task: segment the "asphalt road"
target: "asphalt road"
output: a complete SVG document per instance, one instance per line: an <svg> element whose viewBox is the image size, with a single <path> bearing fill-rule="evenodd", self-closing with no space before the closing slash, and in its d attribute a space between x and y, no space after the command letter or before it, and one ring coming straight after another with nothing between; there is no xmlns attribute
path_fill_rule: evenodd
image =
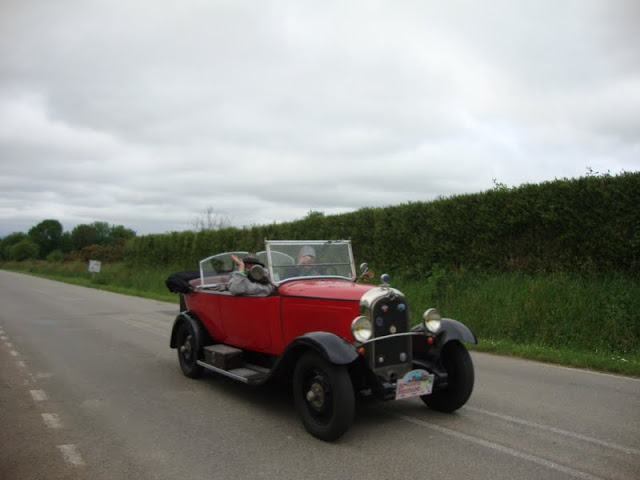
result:
<svg viewBox="0 0 640 480"><path fill-rule="evenodd" d="M4 480L47 479L394 479L417 478L460 479L640 479L640 380L475 353L476 387L468 404L452 416L428 410L418 398L386 403L370 402L359 404L354 425L340 440L332 444L317 440L306 433L295 413L290 389L284 384L253 388L210 373L195 381L182 376L174 351L168 348L169 333L178 305L92 290L0 270L0 478Z"/></svg>

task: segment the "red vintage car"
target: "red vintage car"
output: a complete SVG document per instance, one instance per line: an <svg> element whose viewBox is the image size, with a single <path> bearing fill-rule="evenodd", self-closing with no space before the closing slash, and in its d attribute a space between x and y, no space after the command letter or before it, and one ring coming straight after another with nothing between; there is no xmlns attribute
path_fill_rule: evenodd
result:
<svg viewBox="0 0 640 480"><path fill-rule="evenodd" d="M189 377L200 377L206 369L251 385L259 385L277 377L292 381L295 406L307 431L319 439L332 441L344 434L353 420L357 395L373 396L385 400L419 396L428 407L450 413L465 404L473 390L474 372L471 358L462 342L477 343L474 334L462 323L442 317L434 307L426 310L419 325L411 328L407 300L401 292L390 286L388 276L383 275L379 286L359 282L350 241L265 241L265 250L257 254L262 264L253 266L250 273L256 281L269 282L276 288L267 296L232 296L227 287L229 277L236 267L231 255L244 256L248 252L226 252L201 260L198 275L175 274L166 281L170 290L180 293L181 310L173 325L170 346L176 349L182 372ZM367 264L361 264L361 275L367 272Z"/></svg>

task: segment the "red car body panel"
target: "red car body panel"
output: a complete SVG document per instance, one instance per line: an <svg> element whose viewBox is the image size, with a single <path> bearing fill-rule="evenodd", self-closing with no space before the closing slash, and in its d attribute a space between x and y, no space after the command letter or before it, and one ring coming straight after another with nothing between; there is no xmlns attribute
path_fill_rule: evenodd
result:
<svg viewBox="0 0 640 480"><path fill-rule="evenodd" d="M280 296L260 297L247 297L233 296L227 293L205 293L199 292L187 295L186 301L189 310L194 312L200 319L210 335L218 341L240 348L273 354L280 354L284 348L280 325Z"/></svg>
<svg viewBox="0 0 640 480"><path fill-rule="evenodd" d="M351 323L359 314L359 302L362 295L374 286L358 284L344 280L323 280L307 280L287 282L279 287L279 292L282 297L282 326L285 346L295 338L310 331L327 331L338 335L350 342L354 341L351 331Z"/></svg>
<svg viewBox="0 0 640 480"><path fill-rule="evenodd" d="M278 290L281 295L287 296L310 297L321 299L346 300L352 300L359 301L363 294L376 286L370 285L353 283L347 280L331 279L320 279L316 280L300 280L288 282L281 285Z"/></svg>
<svg viewBox="0 0 640 480"><path fill-rule="evenodd" d="M320 279L318 280L298 280L284 283L278 288L278 293L267 297L233 296L226 292L196 292L185 296L188 309L196 314L211 336L220 342L244 349L276 355L281 354L286 346L295 338L308 332L317 331L325 331L337 334L350 342L354 341L351 331L351 323L359 314L359 302L362 295L375 286L358 284L345 280Z"/></svg>

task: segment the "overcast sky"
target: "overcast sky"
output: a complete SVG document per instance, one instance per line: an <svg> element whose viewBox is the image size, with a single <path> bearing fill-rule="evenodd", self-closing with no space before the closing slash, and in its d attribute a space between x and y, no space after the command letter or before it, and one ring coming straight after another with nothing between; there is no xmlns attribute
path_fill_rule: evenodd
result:
<svg viewBox="0 0 640 480"><path fill-rule="evenodd" d="M0 236L27 229L47 218L59 219L67 232L77 224L101 221L130 228L140 234L187 230L209 206L237 227L301 219L311 210L332 214L491 189L496 181L511 186L586 175L588 168L600 172L640 171L640 3L636 0L507 0L499 1L405 0L277 1L261 0L0 0Z"/></svg>

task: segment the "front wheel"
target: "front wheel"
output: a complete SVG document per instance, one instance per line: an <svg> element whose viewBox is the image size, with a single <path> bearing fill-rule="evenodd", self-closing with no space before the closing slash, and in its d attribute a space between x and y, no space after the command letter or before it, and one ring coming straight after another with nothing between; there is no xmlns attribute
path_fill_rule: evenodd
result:
<svg viewBox="0 0 640 480"><path fill-rule="evenodd" d="M325 441L334 441L347 431L353 420L355 408L355 399L353 387L346 367L332 364L315 352L307 352L300 359L295 368L293 379L294 401L297 410L307 431L315 437Z"/></svg>
<svg viewBox="0 0 640 480"><path fill-rule="evenodd" d="M467 401L472 393L474 382L474 370L471 358L465 347L459 341L451 341L444 346L441 355L441 361L448 374L448 384L444 389L435 391L430 395L425 395L421 396L422 401L430 408L442 412L450 413L462 407Z"/></svg>
<svg viewBox="0 0 640 480"><path fill-rule="evenodd" d="M196 335L191 325L185 322L179 325L176 333L177 351L180 366L185 376L192 378L197 378L201 377L204 371L203 367L197 363L201 346L198 344Z"/></svg>

